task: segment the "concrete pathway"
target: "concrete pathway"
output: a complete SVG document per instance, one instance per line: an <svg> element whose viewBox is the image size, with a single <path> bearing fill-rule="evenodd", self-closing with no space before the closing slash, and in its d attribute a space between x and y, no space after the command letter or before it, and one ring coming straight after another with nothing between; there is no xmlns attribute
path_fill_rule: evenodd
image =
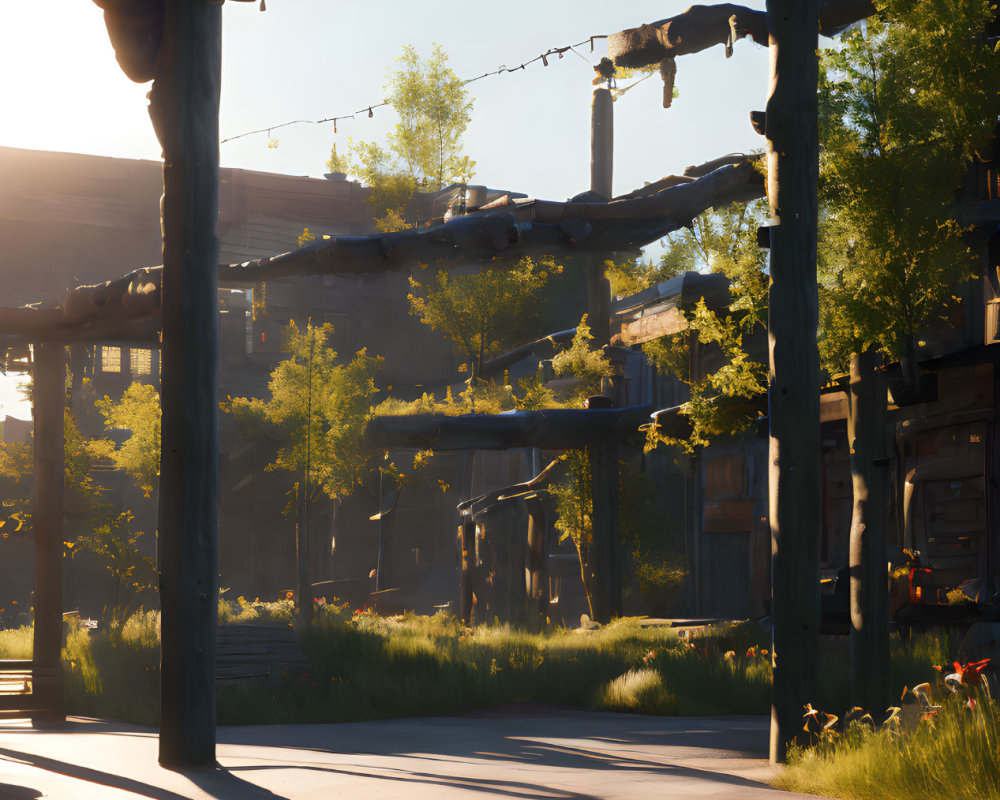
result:
<svg viewBox="0 0 1000 800"><path fill-rule="evenodd" d="M321 798L436 800L500 797L546 800L697 798L783 800L807 796L782 793L762 783L772 772L766 761L768 720L754 717L706 718L669 718L532 707L511 707L459 717L393 720L346 724L232 727L219 729L218 770L172 772L157 766L157 734L148 728L74 717L65 731L39 732L17 722L0 726L0 800L30 800L44 796L69 800L143 798L155 800L310 800Z"/></svg>

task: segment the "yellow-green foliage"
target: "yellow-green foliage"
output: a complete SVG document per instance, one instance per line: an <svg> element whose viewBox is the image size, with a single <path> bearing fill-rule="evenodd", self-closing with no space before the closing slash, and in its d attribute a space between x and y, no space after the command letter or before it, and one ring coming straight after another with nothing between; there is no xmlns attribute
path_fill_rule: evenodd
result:
<svg viewBox="0 0 1000 800"><path fill-rule="evenodd" d="M775 785L787 790L860 800L911 800L925 797L940 800L994 800L1000 797L1000 762L997 757L999 715L996 703L981 693L976 711L972 712L959 702L945 702L931 721L921 722L913 733L897 733L889 729L872 732L858 725L851 734L829 740L811 749L795 749L790 752L789 765L774 781Z"/></svg>
<svg viewBox="0 0 1000 800"><path fill-rule="evenodd" d="M218 624L223 625L256 624L266 624L287 625L293 622L295 607L292 599L283 599L275 601L261 601L258 597L251 601L240 595L235 601L228 601L220 596L218 604Z"/></svg>
<svg viewBox="0 0 1000 800"><path fill-rule="evenodd" d="M476 273L461 275L439 270L433 274L425 266L418 277L410 277L410 313L421 318L422 322L443 335L467 361L474 382L478 380L482 362L537 336L536 324L545 302L540 293L551 275L560 272L562 268L550 261L537 261L525 256L513 266L487 265Z"/></svg>
<svg viewBox="0 0 1000 800"><path fill-rule="evenodd" d="M564 400L566 405L582 407L588 397L600 393L603 378L613 374L612 366L601 349L595 350L591 348L592 337L585 313L579 324L571 346L554 357L552 363L554 373L558 376L573 375L579 382L570 396Z"/></svg>
<svg viewBox="0 0 1000 800"><path fill-rule="evenodd" d="M136 382L131 384L117 402L106 396L94 404L104 418L105 427L109 430L129 431L130 437L117 447L110 439L92 441L89 446L94 455L111 459L116 468L128 473L147 497L151 494L159 473L160 449L160 399L157 391L153 386Z"/></svg>
<svg viewBox="0 0 1000 800"><path fill-rule="evenodd" d="M597 706L608 710L629 711L640 711L644 713L672 714L677 706L676 696L664 685L662 677L658 671L648 668L630 670L608 683L598 691Z"/></svg>
<svg viewBox="0 0 1000 800"><path fill-rule="evenodd" d="M0 631L0 658L22 660L32 658L33 648L33 625L24 625L19 627Z"/></svg>
<svg viewBox="0 0 1000 800"><path fill-rule="evenodd" d="M331 499L349 495L374 467L373 461L380 454L363 444L365 431L371 415L371 401L376 393L375 376L382 364L381 357L370 357L363 348L349 362L341 363L336 352L327 345L334 328L328 323L318 327L310 323L300 330L293 320L284 333L284 346L291 357L280 362L272 372L268 387L272 398L266 401L256 398L229 398L220 405L224 412L231 414L247 437L270 436L281 443L274 460L266 469L283 470L300 477L309 458L309 486L321 488Z"/></svg>

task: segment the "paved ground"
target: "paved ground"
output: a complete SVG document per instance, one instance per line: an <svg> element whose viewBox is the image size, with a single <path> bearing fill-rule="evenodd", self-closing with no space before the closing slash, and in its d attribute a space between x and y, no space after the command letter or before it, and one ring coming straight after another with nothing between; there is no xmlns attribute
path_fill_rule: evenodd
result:
<svg viewBox="0 0 1000 800"><path fill-rule="evenodd" d="M223 728L219 730L218 769L180 773L165 770L156 765L157 741L153 730L117 723L74 718L65 732L38 732L16 723L0 725L0 800L119 798L149 797L155 800L276 800L404 798L408 800L505 797L527 800L651 799L655 797L784 800L807 797L779 792L762 783L771 773L766 761L767 720L750 717L684 719L518 707L466 716L382 721L348 724Z"/></svg>

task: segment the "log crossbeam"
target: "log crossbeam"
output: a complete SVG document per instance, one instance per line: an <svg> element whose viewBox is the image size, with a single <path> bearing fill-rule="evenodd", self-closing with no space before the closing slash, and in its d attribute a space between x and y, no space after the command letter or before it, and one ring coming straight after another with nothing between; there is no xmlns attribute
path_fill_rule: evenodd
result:
<svg viewBox="0 0 1000 800"><path fill-rule="evenodd" d="M506 201L437 226L363 236L339 236L317 241L288 253L236 264L219 264L218 283L229 286L252 286L260 281L301 275L377 273L409 269L420 262L442 266L465 264L474 259L514 261L526 255L618 251L644 245L686 225L707 209L764 196L763 179L751 164L753 157L736 156L718 159L609 202ZM161 266L139 268L119 278L101 284L78 286L67 294L58 308L0 308L0 336L17 336L29 341L81 342L132 341L156 344L161 326Z"/></svg>

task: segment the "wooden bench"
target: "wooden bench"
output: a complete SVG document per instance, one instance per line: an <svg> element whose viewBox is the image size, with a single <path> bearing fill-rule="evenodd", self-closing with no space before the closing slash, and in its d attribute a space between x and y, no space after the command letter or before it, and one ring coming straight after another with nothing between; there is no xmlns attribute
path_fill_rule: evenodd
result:
<svg viewBox="0 0 1000 800"><path fill-rule="evenodd" d="M37 712L43 709L34 691L35 681L53 674L62 667L36 665L30 660L0 659L0 719L18 719L31 717Z"/></svg>
<svg viewBox="0 0 1000 800"><path fill-rule="evenodd" d="M295 631L292 627L275 627L260 625L220 625L217 630L217 646L216 679L218 684L229 685L251 680L258 680L272 684L277 683L287 673L301 673L307 670L307 661L299 645Z"/></svg>

